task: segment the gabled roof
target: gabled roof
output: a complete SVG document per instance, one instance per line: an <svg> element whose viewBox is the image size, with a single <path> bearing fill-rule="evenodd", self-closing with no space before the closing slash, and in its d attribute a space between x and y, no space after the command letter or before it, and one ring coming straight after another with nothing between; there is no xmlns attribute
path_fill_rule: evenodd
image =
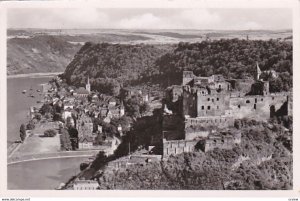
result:
<svg viewBox="0 0 300 201"><path fill-rule="evenodd" d="M93 142L93 137L89 136L84 136L79 138L79 142L83 143L84 142Z"/></svg>

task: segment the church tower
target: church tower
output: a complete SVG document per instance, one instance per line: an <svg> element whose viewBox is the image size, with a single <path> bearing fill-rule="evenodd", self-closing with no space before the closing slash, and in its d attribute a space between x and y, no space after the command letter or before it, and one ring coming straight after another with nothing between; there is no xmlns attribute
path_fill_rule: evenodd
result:
<svg viewBox="0 0 300 201"><path fill-rule="evenodd" d="M91 88L89 79L89 75L88 78L86 86L86 90L90 93L91 92Z"/></svg>

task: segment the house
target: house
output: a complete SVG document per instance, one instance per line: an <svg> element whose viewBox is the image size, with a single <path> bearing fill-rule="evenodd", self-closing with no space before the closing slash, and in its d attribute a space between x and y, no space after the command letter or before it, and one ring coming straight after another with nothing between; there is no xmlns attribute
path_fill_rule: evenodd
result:
<svg viewBox="0 0 300 201"><path fill-rule="evenodd" d="M97 94L94 94L92 97L92 102L95 103L100 100L99 99L99 98Z"/></svg>

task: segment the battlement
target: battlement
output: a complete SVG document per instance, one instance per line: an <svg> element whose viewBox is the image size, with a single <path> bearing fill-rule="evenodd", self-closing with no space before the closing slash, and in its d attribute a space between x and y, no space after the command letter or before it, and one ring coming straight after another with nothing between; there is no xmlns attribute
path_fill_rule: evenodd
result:
<svg viewBox="0 0 300 201"><path fill-rule="evenodd" d="M168 141L165 139L163 139L163 156L165 157L170 155L174 155L186 152L193 152L195 149L195 145L196 145L198 141L196 140L174 140Z"/></svg>
<svg viewBox="0 0 300 201"><path fill-rule="evenodd" d="M233 134L229 135L225 135L221 134L217 135L211 135L206 138L200 140L198 144L198 148L204 152L206 152L212 150L216 148L225 149L232 149L235 144L240 144L241 140L241 133L240 132Z"/></svg>
<svg viewBox="0 0 300 201"><path fill-rule="evenodd" d="M193 126L200 126L205 128L206 127L213 127L222 128L232 126L234 125L234 118L231 116L223 115L225 116L209 116L192 118L188 117L185 118L185 128L187 128Z"/></svg>

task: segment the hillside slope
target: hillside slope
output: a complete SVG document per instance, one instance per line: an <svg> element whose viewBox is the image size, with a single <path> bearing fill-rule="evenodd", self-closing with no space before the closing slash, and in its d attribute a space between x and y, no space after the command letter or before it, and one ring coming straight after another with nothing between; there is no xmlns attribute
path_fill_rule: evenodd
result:
<svg viewBox="0 0 300 201"><path fill-rule="evenodd" d="M65 68L72 59L75 54L79 49L80 45L71 44L63 40L56 36L44 35L34 36L36 37L26 38L12 38L7 41L7 75L18 74L32 73L43 72L60 72L65 70Z"/></svg>
<svg viewBox="0 0 300 201"><path fill-rule="evenodd" d="M88 75L92 80L96 78L114 78L121 82L125 82L131 80L139 79L142 74L146 71L155 67L155 61L160 57L170 51L174 47L171 45L146 45L142 44L134 45L117 44L99 43L101 44L86 43L76 54L72 62L67 67L65 71L64 76L67 80L68 83L75 85L81 85L85 83Z"/></svg>

